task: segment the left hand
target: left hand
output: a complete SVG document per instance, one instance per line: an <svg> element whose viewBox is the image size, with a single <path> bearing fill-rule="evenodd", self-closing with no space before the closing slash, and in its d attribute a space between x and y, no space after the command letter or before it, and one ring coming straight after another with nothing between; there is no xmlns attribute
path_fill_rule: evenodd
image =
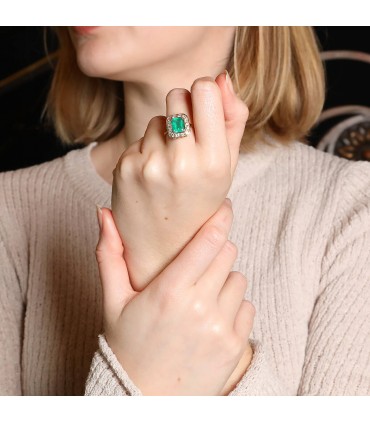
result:
<svg viewBox="0 0 370 423"><path fill-rule="evenodd" d="M225 282L224 280L236 257L236 251L225 244L231 225L231 210L224 204L218 212L208 220L186 247L164 271L139 293L132 288L123 256L123 245L109 209L102 209L102 213L98 214L101 230L96 252L103 294L104 333L108 343L120 363L144 394L179 395L228 395L245 373L251 361L253 353L249 341L249 335L253 325L255 310L253 304L243 298L247 280L236 272L230 272ZM178 374L182 375L183 383L176 380ZM214 237L216 227L219 235ZM185 274L183 268L190 269ZM156 378L159 373L162 377Z"/></svg>
<svg viewBox="0 0 370 423"><path fill-rule="evenodd" d="M196 79L191 88L191 93L183 89L175 89L170 91L166 99L167 115L182 112L187 113L193 126L189 136L173 140L165 139L165 116L157 116L151 120L143 138L133 144L122 154L113 172L112 211L114 219L124 245L124 256L133 286L139 292L171 262L190 240L201 226L218 210L230 188L238 160L240 143L248 116L248 109L244 102L228 89L224 72L215 79L208 77Z"/></svg>

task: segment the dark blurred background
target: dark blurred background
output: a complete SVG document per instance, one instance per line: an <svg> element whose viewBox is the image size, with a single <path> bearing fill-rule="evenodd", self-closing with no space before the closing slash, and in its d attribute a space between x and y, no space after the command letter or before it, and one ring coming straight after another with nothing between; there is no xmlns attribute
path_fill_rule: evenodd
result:
<svg viewBox="0 0 370 423"><path fill-rule="evenodd" d="M1 133L0 146L0 171L12 170L44 162L65 154L72 148L80 148L84 145L64 147L51 128L47 127L40 118L52 77L53 65L57 57L58 43L52 31L43 27L0 27L0 129ZM330 27L314 27L324 52L346 51L341 59L334 60L324 59L327 76L327 94L324 110L332 110L327 116L323 115L322 120L317 123L309 137L309 145L351 160L370 160L370 84L369 80L370 68L370 27ZM347 51L365 53L352 57L346 57ZM332 129L347 120L340 131ZM46 58L45 45L51 57ZM360 112L352 106L363 106ZM334 136L326 136L330 130Z"/></svg>

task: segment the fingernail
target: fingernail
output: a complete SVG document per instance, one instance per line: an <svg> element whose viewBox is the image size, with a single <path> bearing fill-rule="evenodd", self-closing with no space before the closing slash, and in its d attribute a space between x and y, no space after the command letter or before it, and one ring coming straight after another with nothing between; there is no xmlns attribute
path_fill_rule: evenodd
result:
<svg viewBox="0 0 370 423"><path fill-rule="evenodd" d="M235 95L235 93L231 79L227 70L226 68L225 71L224 71L226 75L226 83L231 93Z"/></svg>
<svg viewBox="0 0 370 423"><path fill-rule="evenodd" d="M96 204L97 216L100 229L101 231L102 227L102 210L100 206Z"/></svg>

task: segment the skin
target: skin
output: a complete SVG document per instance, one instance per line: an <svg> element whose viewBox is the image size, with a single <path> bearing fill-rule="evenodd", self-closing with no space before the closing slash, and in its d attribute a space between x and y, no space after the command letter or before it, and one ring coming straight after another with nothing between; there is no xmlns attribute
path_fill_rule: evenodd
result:
<svg viewBox="0 0 370 423"><path fill-rule="evenodd" d="M112 195L112 209L115 221L125 245L124 257L128 264L132 283L136 290L141 290L173 260L210 216L215 213L228 193L237 162L240 142L247 116L247 109L242 101L226 87L225 74L221 74L214 80L209 77L198 78L191 86L191 93L183 89L172 89L166 97L167 116L179 110L183 110L194 124L195 132L191 132L185 140L164 140L164 117L160 116L154 117L149 123L142 140L131 145L120 158L114 171L114 179Z"/></svg>
<svg viewBox="0 0 370 423"><path fill-rule="evenodd" d="M240 272L229 272L238 252L235 245L227 240L233 217L231 205L225 201L219 210L207 221L174 261L140 293L132 288L123 254L123 245L110 209L104 208L98 213L100 236L96 251L102 285L105 335L118 360L144 395L228 395L249 365L252 356L247 347L255 313L253 304L242 298L248 282Z"/></svg>
<svg viewBox="0 0 370 423"><path fill-rule="evenodd" d="M91 157L96 170L112 187L112 220L124 246L122 253L133 292L145 294L151 285L158 287L153 281L168 266L176 261L175 257L187 246L194 235L220 207L230 187L237 160L240 141L248 114L248 108L228 89L224 74L219 74L225 67L231 50L235 27L101 27L86 36L78 36L70 29L71 38L76 49L78 64L82 71L90 76L124 81L125 127L117 136L92 149ZM250 363L252 352L247 342L242 351L230 356L226 373L214 375L214 371L207 372L205 363L196 370L200 376L204 370L204 387L215 376L219 381L212 386L224 387L214 393L224 395L236 384ZM125 346L134 344L135 334L123 336L122 326L106 323L106 337L113 350L129 374L134 375L139 365L143 369L144 357L134 365L140 347L134 356ZM166 140L163 134L165 129L164 116L180 112L186 112L194 126L190 136L175 142ZM143 392L154 392L146 385L153 379L135 378ZM244 305L239 289L227 301ZM179 392L191 391L197 387L184 384ZM158 355L158 366L170 358ZM212 122L208 136L202 129L207 127L207 123ZM106 244L102 243L97 251L101 256ZM194 374L189 380L197 380L196 386L203 386ZM253 310L249 307L249 321L253 321ZM150 376L150 367L141 373ZM165 392L162 387L157 387L157 392ZM222 282L227 286L227 274ZM140 306L141 312L149 307ZM110 305L105 301L105 310ZM166 334L172 333L167 327ZM168 377L175 371L173 367Z"/></svg>
<svg viewBox="0 0 370 423"><path fill-rule="evenodd" d="M180 87L189 90L195 79L206 75L216 77L226 66L228 55L233 43L235 27L101 27L85 36L77 35L69 28L71 39L75 47L78 64L82 71L90 76L124 81L123 90L124 96L125 126L118 135L94 148L91 153L92 160L99 174L109 183L113 183L112 172L119 158L126 148L143 136L150 120L156 115L166 115L166 96L172 88Z"/></svg>

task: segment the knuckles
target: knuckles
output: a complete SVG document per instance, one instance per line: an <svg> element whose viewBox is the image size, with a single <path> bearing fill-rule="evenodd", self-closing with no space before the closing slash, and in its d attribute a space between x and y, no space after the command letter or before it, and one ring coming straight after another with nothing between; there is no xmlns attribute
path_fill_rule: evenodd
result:
<svg viewBox="0 0 370 423"><path fill-rule="evenodd" d="M209 308L205 302L198 298L192 303L190 308L192 312L194 318L197 320L206 318L209 313Z"/></svg>
<svg viewBox="0 0 370 423"><path fill-rule="evenodd" d="M142 170L142 179L146 181L159 182L163 180L163 176L166 170L164 161L162 156L160 152L155 151L150 154L148 160L144 164Z"/></svg>
<svg viewBox="0 0 370 423"><path fill-rule="evenodd" d="M215 225L213 225L208 227L205 231L205 236L204 238L207 244L211 246L212 248L216 248L226 240L227 236L224 229L222 229Z"/></svg>
<svg viewBox="0 0 370 423"><path fill-rule="evenodd" d="M128 176L132 176L136 171L136 166L135 162L132 158L132 155L128 155L124 156L123 154L119 160L116 165L116 167L114 170L114 175L117 176L117 174L127 177Z"/></svg>
<svg viewBox="0 0 370 423"><path fill-rule="evenodd" d="M217 347L217 351L223 356L225 363L233 359L239 355L242 347L242 342L238 337L234 335L229 326L222 317L210 317L206 322L205 328L207 332L206 335L210 340L210 341L215 343Z"/></svg>
<svg viewBox="0 0 370 423"><path fill-rule="evenodd" d="M186 319L192 327L192 331L197 330L202 339L209 344L214 346L224 364L235 359L240 353L243 347L243 340L239 339L230 328L229 323L225 321L224 317L217 312L212 303L206 298L196 297L184 304L184 292L181 292L173 287L167 288L159 293L157 290L155 299L159 312L159 316L170 316L175 310L178 311L180 307L186 314Z"/></svg>

